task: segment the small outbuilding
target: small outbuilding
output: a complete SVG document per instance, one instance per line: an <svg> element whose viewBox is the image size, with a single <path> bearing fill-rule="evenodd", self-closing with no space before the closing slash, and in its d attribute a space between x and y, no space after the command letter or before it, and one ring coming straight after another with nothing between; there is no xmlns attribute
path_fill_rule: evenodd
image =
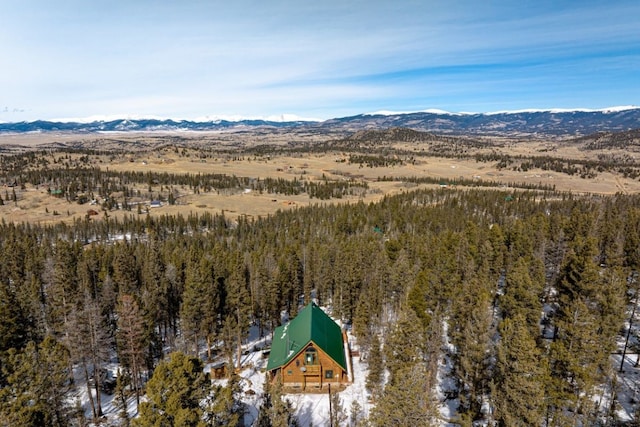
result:
<svg viewBox="0 0 640 427"><path fill-rule="evenodd" d="M211 366L211 377L214 379L222 379L227 377L227 373L226 364L225 362L220 362Z"/></svg>
<svg viewBox="0 0 640 427"><path fill-rule="evenodd" d="M286 324L275 329L266 370L273 381L279 374L285 387L303 390L321 389L330 384L337 386L351 382L348 349L346 336L336 322L331 319L323 310L314 303L310 303L300 311L296 317Z"/></svg>

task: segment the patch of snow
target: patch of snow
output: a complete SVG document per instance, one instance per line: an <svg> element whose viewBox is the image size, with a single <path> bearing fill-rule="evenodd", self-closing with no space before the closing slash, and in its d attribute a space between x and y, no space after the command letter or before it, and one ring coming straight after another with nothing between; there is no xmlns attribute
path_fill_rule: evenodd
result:
<svg viewBox="0 0 640 427"><path fill-rule="evenodd" d="M226 115L225 114L219 115L210 115L197 117L189 121L196 122L219 122L223 121L234 122L238 122L246 120L261 120L275 122L289 122L298 121L319 122L323 121L322 119L301 117L294 114L288 114L284 113L279 115L259 116Z"/></svg>
<svg viewBox="0 0 640 427"><path fill-rule="evenodd" d="M445 422L444 426L449 427L454 425L447 422L447 420L453 419L457 413L460 404L460 400L457 396L458 392L458 386L453 374L454 365L450 355L454 353L455 348L449 339L448 332L448 323L445 318L442 323L443 333L442 361L438 364L436 396L441 403L439 409L440 415Z"/></svg>
<svg viewBox="0 0 640 427"><path fill-rule="evenodd" d="M85 418L87 419L87 426L93 426L99 424L93 421L93 416L86 382L79 366L74 366L73 372L74 376L75 389L69 397L71 405L80 404L83 409ZM120 411L115 400L117 395L100 392L102 415L99 422L116 426L121 425ZM132 419L138 415L135 394L131 393L127 399L127 414L129 419ZM119 364L112 362L103 367L117 376ZM91 387L91 392L95 403L96 395L95 387Z"/></svg>
<svg viewBox="0 0 640 427"><path fill-rule="evenodd" d="M83 123L85 124L97 122L108 122L122 120L126 121L141 120L171 120L166 118L157 116L148 115L117 114L119 115L95 115L77 118L61 118L45 119L46 121L64 123Z"/></svg>
<svg viewBox="0 0 640 427"><path fill-rule="evenodd" d="M316 122L321 122L323 119L302 117L292 114L284 113L279 115L259 116L227 115L209 115L192 118L176 118L151 115L122 114L102 115L93 115L85 117L73 117L61 118L43 119L46 121L64 123L81 123L85 124L97 122L107 122L123 120L126 121L145 120L171 121L180 122L187 121L199 123L218 122L224 121L233 122L238 122L246 120L261 120L275 122L293 122L297 121Z"/></svg>
<svg viewBox="0 0 640 427"><path fill-rule="evenodd" d="M366 116L379 115L387 116L392 115L400 115L420 113L430 113L434 114L458 116L465 115L490 115L509 114L532 113L538 113L542 112L555 113L588 112L595 112L610 113L626 111L640 108L639 106L631 105L625 106L616 106L599 109L575 108L564 108L530 109L504 110L480 113L481 112L451 112L439 109L430 109L415 111L395 111L383 110L362 114Z"/></svg>
<svg viewBox="0 0 640 427"><path fill-rule="evenodd" d="M427 113L445 115L472 115L478 113L451 112L439 109L425 109L427 110L411 111L394 111L384 110L368 113L362 114L366 116L377 115L383 115L387 116L392 115L399 115L421 113Z"/></svg>
<svg viewBox="0 0 640 427"><path fill-rule="evenodd" d="M511 110L507 110L483 113L485 115L511 114L528 113L538 113L542 112L555 113L587 112L598 112L607 113L618 112L640 108L640 107L632 105L627 106L617 106L600 109L574 108L560 108L538 109L529 109Z"/></svg>
<svg viewBox="0 0 640 427"><path fill-rule="evenodd" d="M281 340L285 338L286 334L286 333L288 329L289 324L287 323L288 324L284 325L282 332L282 334L280 338Z"/></svg>
<svg viewBox="0 0 640 427"><path fill-rule="evenodd" d="M257 327L253 326L250 330L249 338L243 346L240 375L242 390L241 400L244 404L246 410L244 418L245 425L250 426L257 420L259 409L262 402L266 366L268 361L262 351L270 345L270 334L260 338ZM441 427L452 427L456 425L449 422L457 413L460 402L457 396L457 386L453 373L453 362L449 355L454 353L455 349L448 339L447 321L443 321L443 352L441 361L438 365L436 395L440 403L439 409L442 419ZM320 394L304 393L289 393L282 396L291 402L300 427L319 426L328 425L330 416L328 391ZM352 357L353 381L342 390L338 392L345 415L349 417L353 401L360 403L362 417L368 417L374 405L371 401L365 386L368 370L367 363L358 357ZM101 425L117 426L122 425L114 395L101 393L103 414ZM92 416L86 386L79 372L73 371L76 376L76 392L70 397L71 401L82 404L88 421ZM135 396L129 396L127 410L130 419L137 416ZM222 356L204 365L204 372L211 372L212 367L224 361ZM357 347L357 341L350 331L346 331L352 348ZM104 367L116 373L119 366L116 362ZM226 380L214 380L215 384L226 385ZM88 422L89 427L95 425L92 421Z"/></svg>
<svg viewBox="0 0 640 427"><path fill-rule="evenodd" d="M283 397L290 400L300 427L319 426L328 425L330 420L329 405L329 396L328 392L319 394L300 393L283 395ZM350 410L353 401L357 401L360 405L362 409L362 417L368 417L373 405L370 401L365 386L368 369L366 362L361 361L359 357L354 357L352 361L354 379L352 383L346 386L344 390L338 392L345 415L350 416ZM354 338L350 335L348 341L353 342Z"/></svg>

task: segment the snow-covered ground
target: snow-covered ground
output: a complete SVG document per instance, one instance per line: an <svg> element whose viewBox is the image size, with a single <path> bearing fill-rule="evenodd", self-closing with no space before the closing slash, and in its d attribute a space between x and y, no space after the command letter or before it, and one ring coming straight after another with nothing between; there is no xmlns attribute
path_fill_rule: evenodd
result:
<svg viewBox="0 0 640 427"><path fill-rule="evenodd" d="M297 419L301 427L316 426L328 426L330 421L329 398L329 394L308 394L301 393L297 394L289 394L285 395L292 403L296 411ZM362 415L367 417L372 406L368 398L368 394L365 389L365 384L368 371L366 363L362 362L359 357L352 358L354 382L349 385L342 391L338 393L345 415L350 416L351 405L353 401L357 401L362 409ZM353 340L351 336L348 339Z"/></svg>
<svg viewBox="0 0 640 427"><path fill-rule="evenodd" d="M69 398L72 406L81 405L85 417L88 421L90 426L93 421L93 416L86 382L84 376L80 367L76 366L74 369L75 391ZM109 394L100 392L102 413L101 425L112 426L119 426L122 424L120 416L120 409L116 406L115 394ZM127 410L128 418L131 419L137 415L137 408L135 395L131 394L127 400ZM119 366L117 363L111 363L103 367L113 373L117 373ZM96 397L95 387L91 387L91 392L95 403Z"/></svg>
<svg viewBox="0 0 640 427"><path fill-rule="evenodd" d="M633 420L640 398L640 367L635 366L637 361L640 357L637 353L638 344L637 339L638 330L637 329L638 322L636 318L632 327L632 331L629 342L629 347L626 353L621 373L620 370L625 339L619 336L618 345L619 353L611 356L612 368L616 374L616 379L617 399L615 408L615 412L618 419L622 421L629 421ZM629 328L628 320L625 324L625 329ZM602 402L605 403L610 405L610 402Z"/></svg>
<svg viewBox="0 0 640 427"><path fill-rule="evenodd" d="M243 369L240 373L243 392L241 399L246 406L245 425L250 426L255 422L262 399L267 358L263 356L262 348L268 345L267 338L257 338L257 330L251 329L250 340L244 345L245 350L242 359ZM312 394L296 393L282 396L291 402L298 420L301 427L316 426L325 426L329 424L329 394ZM365 363L360 361L360 357L353 357L352 362L354 381L343 390L338 392L345 415L350 416L351 403L356 400L361 406L361 416L367 416L372 406L369 402L365 388L365 383L368 371ZM86 384L80 368L76 367L74 371L76 390L69 398L72 405L82 405L85 417L91 425L93 416ZM101 422L103 426L122 426L119 409L116 403L115 395L102 392L101 401L103 414ZM128 397L128 408L127 412L130 420L137 415L135 396ZM116 363L111 363L104 367L115 374L120 366ZM218 360L205 364L204 371L209 373ZM354 338L349 335L350 342L354 343ZM92 387L92 393L95 401L95 391ZM221 379L218 383L225 383Z"/></svg>
<svg viewBox="0 0 640 427"><path fill-rule="evenodd" d="M460 402L458 398L454 397L457 390L457 385L453 375L453 362L449 355L454 353L454 346L450 343L448 333L448 325L447 321L443 321L442 325L443 329L443 349L442 360L438 367L437 377L436 396L440 403L439 411L443 422L443 427L452 427L455 425L446 421L453 418L457 412Z"/></svg>
<svg viewBox="0 0 640 427"><path fill-rule="evenodd" d="M257 328L252 328L244 349L242 360L241 383L243 391L241 398L247 410L245 417L245 426L251 426L257 418L262 399L267 359L263 354L262 349L269 346L269 336L259 338ZM640 367L635 367L637 356L636 351L638 331L636 325L640 325L640 321L634 321L631 343L633 347L626 354L623 372L619 372L624 338L619 339L619 353L612 355L611 361L616 374L616 382L610 386L615 386L617 399L615 409L616 417L622 421L632 421L640 399ZM436 395L442 420L441 427L455 427L448 421L456 417L459 404L456 394L456 382L452 375L452 362L449 356L453 351L449 342L445 321L443 349L438 369ZM301 427L329 425L329 393L295 393L282 396L291 402L297 419ZM351 414L351 408L354 401L359 404L362 418L368 416L373 408L365 388L368 369L367 363L357 356L352 357L353 381L343 390L338 392L343 410L348 418ZM81 370L77 366L74 370L76 390L69 398L72 405L82 405L86 419L92 421L92 414L87 389ZM116 404L115 395L101 393L103 415L101 426L121 426L120 411ZM610 388L605 388L596 397L603 412L611 407ZM135 396L129 396L127 413L130 419L137 415ZM348 332L349 341L353 350L357 347L357 340ZM118 369L118 364L114 362L104 367L115 373ZM211 372L211 367L222 360L215 360L205 365L205 372Z"/></svg>
<svg viewBox="0 0 640 427"><path fill-rule="evenodd" d="M256 421L262 398L267 360L261 349L269 346L269 337L259 338L257 328L251 328L249 338L245 344L241 363L243 368L240 374L243 392L241 398L246 408L245 425L250 426ZM300 427L319 426L328 426L330 421L329 398L328 393L297 393L282 395L291 402ZM365 386L368 370L366 362L355 356L352 361L353 382L338 393L345 416L350 417L352 405L355 400L360 405L360 417L367 417L373 406L369 399ZM448 392L453 391L455 386L451 377L451 361L445 356L439 368L437 396L441 404L440 411L444 421L454 416L459 401L446 399ZM101 426L121 426L122 422L119 415L120 411L116 404L115 395L101 393L103 415ZM79 403L83 406L86 419L92 421L92 413L85 381L79 369L75 369L76 391L71 398L73 404ZM135 396L129 396L127 413L130 419L137 415ZM205 364L204 372L211 372L211 368L222 360L221 359ZM357 340L348 332L348 338L352 349L357 349ZM115 373L119 367L117 363L110 363L106 368ZM450 427L454 425L443 422L442 427ZM225 380L217 380L218 383L224 384Z"/></svg>
<svg viewBox="0 0 640 427"><path fill-rule="evenodd" d="M262 350L251 351L243 357L242 364L245 368L240 372L244 392L242 400L247 406L247 412L245 416L245 425L250 426L257 419L258 411L261 401L265 379L264 370L267 364L267 358L262 356ZM294 394L284 394L283 397L291 402L300 427L317 426L324 426L329 425L329 393L296 393ZM366 364L361 362L359 357L353 357L352 361L354 381L343 390L338 392L345 415L350 416L352 402L357 401L362 409L362 416L368 416L371 406L368 400L365 384L368 370ZM256 339L248 342L245 347L249 350L263 348L264 341ZM349 334L349 339L352 344L354 338Z"/></svg>

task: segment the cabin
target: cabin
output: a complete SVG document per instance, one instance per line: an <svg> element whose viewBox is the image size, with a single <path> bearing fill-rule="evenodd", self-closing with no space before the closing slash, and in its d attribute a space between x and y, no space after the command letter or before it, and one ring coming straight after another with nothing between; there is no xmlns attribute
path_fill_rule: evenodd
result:
<svg viewBox="0 0 640 427"><path fill-rule="evenodd" d="M227 375L226 362L220 362L216 364L214 364L211 368L211 377L214 379L222 379L227 377Z"/></svg>
<svg viewBox="0 0 640 427"><path fill-rule="evenodd" d="M307 391L320 390L331 385L338 387L351 382L351 373L346 335L336 323L322 309L312 302L303 308L293 320L275 329L266 370L272 380L280 376L284 387L301 391Z"/></svg>

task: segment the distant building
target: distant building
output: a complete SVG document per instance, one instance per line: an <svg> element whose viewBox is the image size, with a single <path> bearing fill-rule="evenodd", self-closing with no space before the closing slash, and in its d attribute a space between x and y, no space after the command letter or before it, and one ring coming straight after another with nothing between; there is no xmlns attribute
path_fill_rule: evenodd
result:
<svg viewBox="0 0 640 427"><path fill-rule="evenodd" d="M150 202L150 207L153 208L157 208L162 206L162 202L158 200L154 200Z"/></svg>
<svg viewBox="0 0 640 427"><path fill-rule="evenodd" d="M286 324L275 329L272 345L266 369L273 380L279 373L285 387L303 390L316 389L321 389L329 384L338 385L351 382L347 337L338 325L321 309L312 302L300 311L296 317Z"/></svg>

